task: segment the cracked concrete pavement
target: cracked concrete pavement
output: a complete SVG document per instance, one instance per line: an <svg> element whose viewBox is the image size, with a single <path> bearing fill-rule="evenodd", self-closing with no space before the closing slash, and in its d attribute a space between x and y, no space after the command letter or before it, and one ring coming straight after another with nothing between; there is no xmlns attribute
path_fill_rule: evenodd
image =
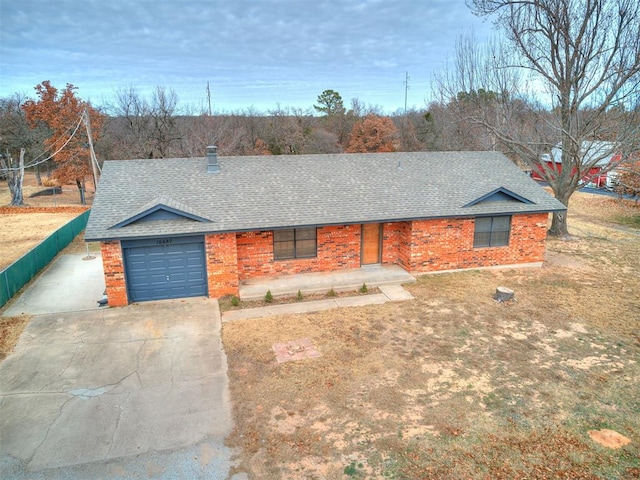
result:
<svg viewBox="0 0 640 480"><path fill-rule="evenodd" d="M34 316L28 325L13 353L0 364L0 470L5 478L228 478L233 452L224 446L224 439L232 429L226 358L220 338L220 316L216 299L194 298L135 304L127 307Z"/></svg>

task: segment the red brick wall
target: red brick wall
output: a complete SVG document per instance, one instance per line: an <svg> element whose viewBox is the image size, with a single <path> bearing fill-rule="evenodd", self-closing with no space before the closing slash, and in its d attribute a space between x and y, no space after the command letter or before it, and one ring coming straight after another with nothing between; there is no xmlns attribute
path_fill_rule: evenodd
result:
<svg viewBox="0 0 640 480"><path fill-rule="evenodd" d="M413 221L411 233L411 254L408 262L405 266L409 271L422 272L539 262L543 261L547 228L547 214L513 215L509 246L477 248L473 248L474 218Z"/></svg>
<svg viewBox="0 0 640 480"><path fill-rule="evenodd" d="M238 295L238 258L236 244L236 233L226 233L224 234L209 234L205 236L205 252L207 268L208 293L209 297L220 297L226 295Z"/></svg>
<svg viewBox="0 0 640 480"><path fill-rule="evenodd" d="M124 264L121 246L119 241L107 241L101 243L102 258L108 302L109 306L126 306L128 302L124 270Z"/></svg>
<svg viewBox="0 0 640 480"><path fill-rule="evenodd" d="M273 231L260 231L240 233L236 235L238 262L238 275L240 280L256 277L327 271L342 269L360 268L360 247L361 225L347 225L344 226L321 227L317 229L317 257L308 259L274 260L273 255Z"/></svg>
<svg viewBox="0 0 640 480"><path fill-rule="evenodd" d="M430 220L388 223L383 224L382 263L399 265L411 272L422 272L539 262L543 261L548 217L547 213L524 215L513 215L509 245L504 247L473 248L474 218ZM205 236L205 249L209 297L217 297L238 293L239 282L247 278L359 268L360 264L361 236L361 224L317 228L318 254L316 258L275 261L273 257L273 231L259 231L242 233L210 234ZM128 304L121 246L119 241L108 241L101 244L108 299L111 306L122 306Z"/></svg>
<svg viewBox="0 0 640 480"><path fill-rule="evenodd" d="M394 223L387 223L383 224L383 236L382 259L382 264L398 264L404 268L408 268L407 266L409 261L411 246L410 237L411 239L411 222L396 222Z"/></svg>

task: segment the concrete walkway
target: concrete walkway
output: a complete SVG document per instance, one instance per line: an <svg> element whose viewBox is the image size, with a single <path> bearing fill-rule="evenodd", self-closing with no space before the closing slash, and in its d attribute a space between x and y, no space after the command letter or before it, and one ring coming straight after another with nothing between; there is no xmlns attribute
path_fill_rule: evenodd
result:
<svg viewBox="0 0 640 480"><path fill-rule="evenodd" d="M414 297L400 285L381 285L377 288L383 293L351 297L331 298L314 301L293 303L238 310L230 311L223 313L222 318L222 322L228 322L236 320L266 317L278 315L304 313L322 311L342 307L350 307L377 304L383 304L389 301L402 301L411 299Z"/></svg>
<svg viewBox="0 0 640 480"><path fill-rule="evenodd" d="M62 255L54 260L20 296L11 300L2 316L18 316L22 314L34 315L91 310L95 310L99 308L97 301L102 298L105 286L101 253L92 253L89 258L84 254L70 254Z"/></svg>
<svg viewBox="0 0 640 480"><path fill-rule="evenodd" d="M335 292L344 291L353 291L359 289L364 283L369 287L378 287L386 285L397 285L415 282L415 278L399 266L395 265L369 265L356 269L316 273L308 273L270 278L260 278L243 281L239 288L241 299L246 301L264 299L266 292L270 290L274 297L281 296L295 296L299 290L304 294L325 294L333 288Z"/></svg>

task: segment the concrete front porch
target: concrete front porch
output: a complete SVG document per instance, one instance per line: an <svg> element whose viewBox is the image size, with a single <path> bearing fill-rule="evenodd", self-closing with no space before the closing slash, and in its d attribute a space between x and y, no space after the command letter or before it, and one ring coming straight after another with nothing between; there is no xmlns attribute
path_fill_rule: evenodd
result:
<svg viewBox="0 0 640 480"><path fill-rule="evenodd" d="M326 293L332 289L337 292L359 289L364 283L369 287L374 287L390 285L397 285L415 282L415 278L399 266L395 265L367 265L357 269L316 273L308 273L277 277L267 277L245 280L239 285L239 292L241 300L262 300L269 289L273 296L295 296L299 290L304 294L321 294Z"/></svg>

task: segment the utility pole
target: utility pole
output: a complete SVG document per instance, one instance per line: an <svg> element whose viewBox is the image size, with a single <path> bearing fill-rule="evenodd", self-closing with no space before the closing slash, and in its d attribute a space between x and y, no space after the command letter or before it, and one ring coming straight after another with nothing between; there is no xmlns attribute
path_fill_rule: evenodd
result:
<svg viewBox="0 0 640 480"><path fill-rule="evenodd" d="M94 188L94 195L97 191L98 171L98 164L93 145L92 136L91 132L90 119L87 108L85 108L83 115L83 119L85 124L87 133L90 150L90 157L92 169Z"/></svg>
<svg viewBox="0 0 640 480"><path fill-rule="evenodd" d="M407 111L407 97L409 86L409 81L410 77L408 76L408 72L406 72L405 75L405 79L404 83L405 87L405 93L404 110L404 114L406 117Z"/></svg>
<svg viewBox="0 0 640 480"><path fill-rule="evenodd" d="M211 95L209 81L207 81L207 92L208 104L208 108L209 116L212 116L211 99Z"/></svg>

